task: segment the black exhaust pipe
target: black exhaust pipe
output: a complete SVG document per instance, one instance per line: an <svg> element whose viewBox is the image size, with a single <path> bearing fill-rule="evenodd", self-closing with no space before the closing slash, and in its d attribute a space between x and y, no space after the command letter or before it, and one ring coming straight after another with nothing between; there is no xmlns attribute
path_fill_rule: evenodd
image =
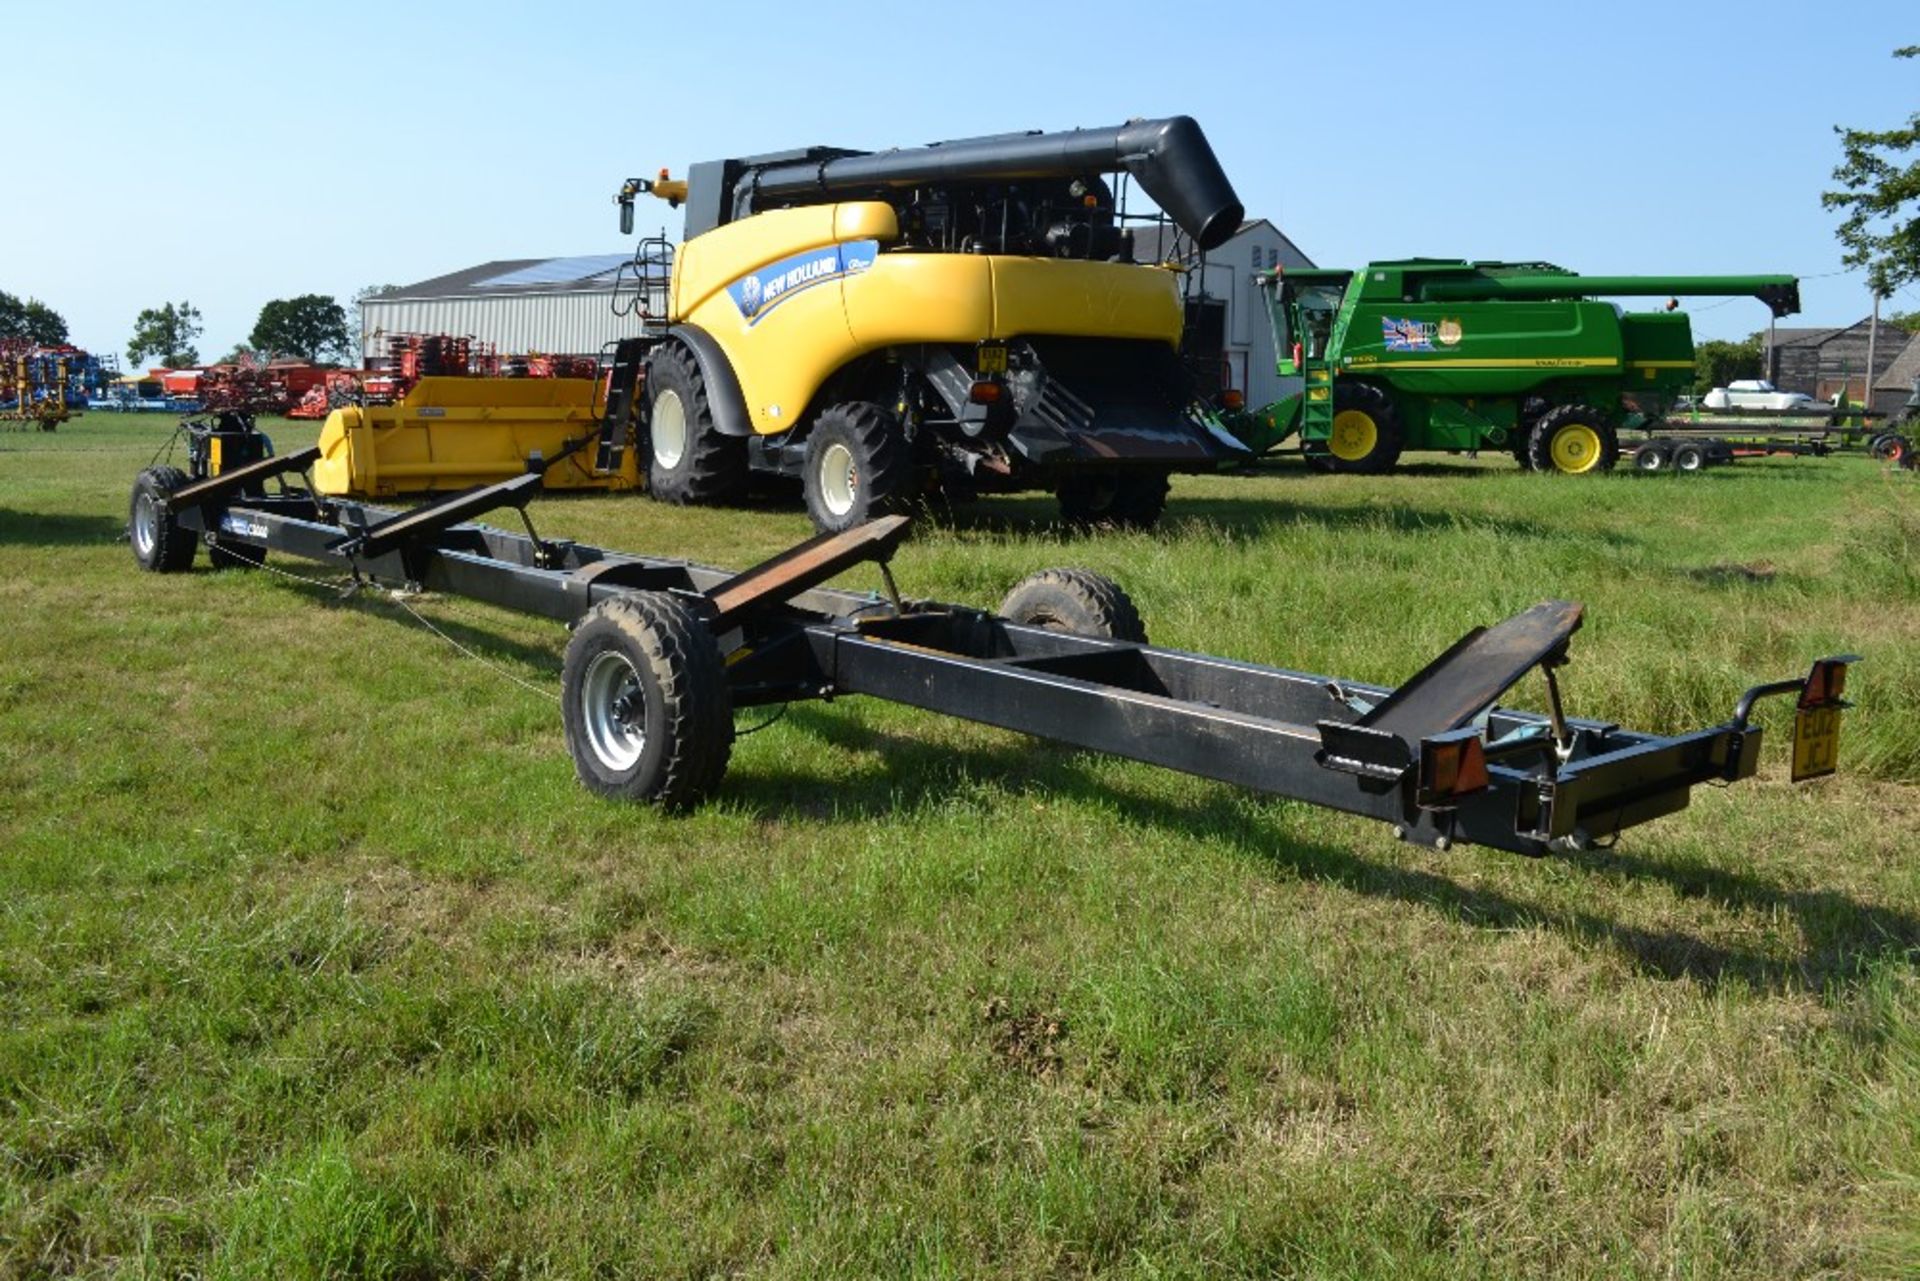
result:
<svg viewBox="0 0 1920 1281"><path fill-rule="evenodd" d="M740 175L735 190L735 217L781 199L912 186L928 183L1056 178L1125 171L1204 250L1215 248L1236 233L1245 212L1200 128L1190 116L1158 120L1141 120L1110 128L993 136L812 161L776 163Z"/></svg>

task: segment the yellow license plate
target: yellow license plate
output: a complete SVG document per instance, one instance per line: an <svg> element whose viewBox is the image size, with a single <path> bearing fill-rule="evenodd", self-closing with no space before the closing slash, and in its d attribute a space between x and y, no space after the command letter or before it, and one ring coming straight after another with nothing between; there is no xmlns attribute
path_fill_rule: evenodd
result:
<svg viewBox="0 0 1920 1281"><path fill-rule="evenodd" d="M978 348L978 372L982 374L1004 374L1008 367L1008 351L1004 345L983 345Z"/></svg>
<svg viewBox="0 0 1920 1281"><path fill-rule="evenodd" d="M1792 780L1796 782L1835 773L1841 721L1841 707L1827 706L1799 710L1796 715L1793 746Z"/></svg>

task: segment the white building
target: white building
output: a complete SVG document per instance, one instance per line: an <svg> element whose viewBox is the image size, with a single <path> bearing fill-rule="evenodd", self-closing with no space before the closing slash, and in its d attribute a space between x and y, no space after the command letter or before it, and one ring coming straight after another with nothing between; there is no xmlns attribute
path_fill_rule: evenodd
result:
<svg viewBox="0 0 1920 1281"><path fill-rule="evenodd" d="M545 259L495 261L392 290L361 302L363 357L383 356L387 334L428 333L462 335L493 344L500 353L593 356L610 351L613 342L642 332L638 314L615 314L615 280L630 254L604 254ZM1312 262L1267 219L1245 221L1235 236L1197 263L1181 251L1191 241L1163 241L1199 273L1190 294L1222 305L1226 385L1240 388L1254 408L1273 402L1281 393L1269 320L1253 277L1254 271L1313 266ZM1162 232L1149 229L1136 232L1135 257L1142 262L1164 261ZM634 300L632 271L628 271L622 302Z"/></svg>

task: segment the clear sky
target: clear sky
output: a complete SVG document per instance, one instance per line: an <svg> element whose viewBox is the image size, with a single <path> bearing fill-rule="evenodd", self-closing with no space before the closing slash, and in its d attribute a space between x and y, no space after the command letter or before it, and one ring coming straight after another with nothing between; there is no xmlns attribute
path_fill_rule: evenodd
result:
<svg viewBox="0 0 1920 1281"><path fill-rule="evenodd" d="M0 290L41 298L66 316L81 346L123 352L139 309L189 299L205 313L204 358L243 340L268 298L418 280L492 259L623 251L610 198L622 178L721 156L812 144L877 148L1021 129L1111 125L1130 117L1193 114L1205 129L1251 215L1268 217L1323 266L1410 255L1550 260L1594 273L1795 272L1804 278L1802 324L1847 324L1870 307L1862 274L1841 272L1833 217L1818 204L1838 155L1834 124L1892 128L1920 105L1920 63L1893 61L1891 49L1920 41L1920 3L1546 2L1082 4L583 3L229 3L63 5L0 0L0 57L8 106L7 197L0 201ZM1766 325L1761 303L1704 299L1690 306L1700 337L1738 337ZM643 202L643 226L679 219ZM1920 309L1911 288L1888 306Z"/></svg>

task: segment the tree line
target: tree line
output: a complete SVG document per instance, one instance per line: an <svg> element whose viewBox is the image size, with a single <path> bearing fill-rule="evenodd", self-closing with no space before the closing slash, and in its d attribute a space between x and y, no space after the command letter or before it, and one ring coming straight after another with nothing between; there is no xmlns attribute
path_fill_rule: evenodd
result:
<svg viewBox="0 0 1920 1281"><path fill-rule="evenodd" d="M218 364L250 359L263 361L286 358L318 363L354 360L359 344L357 318L350 321L347 310L332 296L309 294L266 302L245 344L236 345ZM171 369L201 365L197 343L203 332L203 314L188 300L143 309L137 316L127 348L128 362L137 367L150 360ZM0 289L0 339L18 338L49 346L65 344L70 336L67 322L56 310L37 299L23 299ZM391 286L370 286L355 294L355 303Z"/></svg>

